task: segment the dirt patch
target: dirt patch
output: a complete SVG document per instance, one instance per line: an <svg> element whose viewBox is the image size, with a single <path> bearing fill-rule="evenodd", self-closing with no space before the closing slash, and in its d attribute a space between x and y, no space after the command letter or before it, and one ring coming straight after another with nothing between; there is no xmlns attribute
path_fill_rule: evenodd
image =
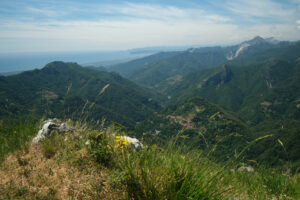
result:
<svg viewBox="0 0 300 200"><path fill-rule="evenodd" d="M197 112L202 112L206 109L205 108L204 106L198 107L200 106L195 106L196 113Z"/></svg>
<svg viewBox="0 0 300 200"><path fill-rule="evenodd" d="M192 120L195 116L195 114L189 114L188 116L184 118L185 117L180 116L168 115L167 118L170 119L171 119L177 123L178 123L184 127L191 129L196 129L192 124Z"/></svg>
<svg viewBox="0 0 300 200"><path fill-rule="evenodd" d="M58 95L52 91L47 90L43 90L42 93L43 98L47 99L48 100L53 99L57 99L58 97Z"/></svg>
<svg viewBox="0 0 300 200"><path fill-rule="evenodd" d="M260 105L265 106L267 107L272 105L272 103L271 102L263 101L265 102L261 102Z"/></svg>
<svg viewBox="0 0 300 200"><path fill-rule="evenodd" d="M168 83L168 84L173 85L177 83L182 81L183 80L181 75L176 75L178 76L171 77L167 79Z"/></svg>

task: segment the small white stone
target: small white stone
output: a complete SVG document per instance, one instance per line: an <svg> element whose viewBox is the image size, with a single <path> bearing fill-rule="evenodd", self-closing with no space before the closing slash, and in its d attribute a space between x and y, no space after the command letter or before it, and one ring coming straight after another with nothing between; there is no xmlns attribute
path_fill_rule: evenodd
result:
<svg viewBox="0 0 300 200"><path fill-rule="evenodd" d="M120 138L125 140L129 142L127 143L130 143L132 148L135 149L139 149L143 148L143 145L142 144L138 139L129 137L127 136L120 136Z"/></svg>
<svg viewBox="0 0 300 200"><path fill-rule="evenodd" d="M254 172L254 168L251 166L241 166L243 167L239 167L238 170L240 172L245 171L250 172Z"/></svg>
<svg viewBox="0 0 300 200"><path fill-rule="evenodd" d="M90 145L90 141L88 139L85 143L85 145Z"/></svg>

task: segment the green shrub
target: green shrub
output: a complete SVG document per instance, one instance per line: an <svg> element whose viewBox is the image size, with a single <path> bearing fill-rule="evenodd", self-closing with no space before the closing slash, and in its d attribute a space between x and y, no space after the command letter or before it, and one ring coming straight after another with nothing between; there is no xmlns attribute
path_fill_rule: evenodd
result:
<svg viewBox="0 0 300 200"><path fill-rule="evenodd" d="M297 193L297 187L296 189L297 184L287 177L283 175L279 174L264 172L266 173L261 173L261 175L262 183L267 187L268 191L271 194L275 194L276 196L285 195L289 195L287 196L293 195ZM299 184L298 182L298 186L299 188Z"/></svg>
<svg viewBox="0 0 300 200"><path fill-rule="evenodd" d="M42 152L45 157L49 159L53 157L56 153L61 145L61 143L62 137L61 137L56 133L55 133L51 135L52 136L48 138L44 140L43 139L42 146Z"/></svg>
<svg viewBox="0 0 300 200"><path fill-rule="evenodd" d="M88 134L88 149L90 153L97 163L101 164L107 167L111 166L113 161L112 160L112 150L110 146L109 145L109 140L105 133L106 132L98 131L93 131Z"/></svg>

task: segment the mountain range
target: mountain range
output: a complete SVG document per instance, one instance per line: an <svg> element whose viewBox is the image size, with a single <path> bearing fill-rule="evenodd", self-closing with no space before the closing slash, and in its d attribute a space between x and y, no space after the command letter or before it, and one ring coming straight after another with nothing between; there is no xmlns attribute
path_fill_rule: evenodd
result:
<svg viewBox="0 0 300 200"><path fill-rule="evenodd" d="M181 142L191 148L196 148L208 154L214 155L217 160L224 161L242 151L248 144L252 144L245 152L244 159L252 160L272 166L279 166L292 161L295 171L300 165L299 149L300 135L300 42L280 42L273 39L264 39L260 37L256 37L251 40L232 46L191 48L184 51L162 52L107 68L83 67L75 63L66 63L57 61L47 64L44 68L24 72L18 75L6 76L0 76L0 120L33 114L38 118L45 117L54 117L94 123L104 120L121 124L134 131L136 136L149 141L164 142L178 134ZM267 135L271 136L266 139L253 144L251 142Z"/></svg>
<svg viewBox="0 0 300 200"><path fill-rule="evenodd" d="M160 82L167 80L172 83L177 81L189 73L197 70L213 68L228 62L241 63L243 65L256 62L261 62L269 58L290 59L288 60L295 59L295 53L299 48L300 44L296 42L280 42L276 43L265 40L259 36L237 45L224 47L219 46L211 47L193 48L183 51L167 52L163 52L150 56L124 63L112 66L108 68L111 71L115 71L130 79L151 87L157 87L159 90L161 86Z"/></svg>

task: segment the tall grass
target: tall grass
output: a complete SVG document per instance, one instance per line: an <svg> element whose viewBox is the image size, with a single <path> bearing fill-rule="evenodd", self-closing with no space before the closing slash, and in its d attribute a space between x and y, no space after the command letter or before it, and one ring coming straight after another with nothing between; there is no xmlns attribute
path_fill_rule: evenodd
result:
<svg viewBox="0 0 300 200"><path fill-rule="evenodd" d="M99 133L93 132L89 135L90 143L89 150L97 162L105 166L109 166L113 172L113 177L112 179L113 185L117 185L117 189L123 188L126 191L128 199L158 200L163 199L200 199L223 199L229 194L230 186L224 186L220 180L222 177L221 168L207 159L197 152L184 153L181 148L177 148L175 144L176 140L169 143L166 148L160 148L156 146L146 147L138 151L133 150L130 148L120 148L115 145L115 141L111 135L116 135L123 134L114 129L108 129ZM111 165L108 165L108 160Z"/></svg>
<svg viewBox="0 0 300 200"><path fill-rule="evenodd" d="M163 199L191 199L195 200L208 199L293 199L297 199L300 191L299 177L295 176L289 176L282 174L274 173L268 169L262 167L251 173L237 171L238 163L234 164L220 163L217 164L207 157L203 155L198 151L187 150L183 146L176 144L177 139L175 137L174 141L170 141L165 149L155 146L147 146L139 151L133 151L130 149L122 149L114 148L110 149L104 148L106 152L105 156L110 155L109 159L114 164L109 166L111 173L110 183L115 186L116 190L125 190L128 199L158 200ZM104 137L111 137L112 131L101 131L101 140L96 143L113 146L115 141ZM98 149L97 145L93 145L89 147ZM98 161L103 162L99 157L94 157ZM115 135L121 134L114 131ZM103 154L97 154L97 156L101 156ZM107 156L103 166L107 161ZM260 138L256 141L263 139L264 138Z"/></svg>
<svg viewBox="0 0 300 200"><path fill-rule="evenodd" d="M211 163L207 160L196 154L192 154L184 155L173 149L169 149L165 151L158 149L148 148L134 154L124 153L123 158L119 160L120 167L124 170L127 176L124 182L130 199L143 199L147 200L162 199L214 199L224 199L228 194L230 187L222 186L220 181L221 175L216 168L215 164Z"/></svg>
<svg viewBox="0 0 300 200"><path fill-rule="evenodd" d="M2 161L7 154L15 151L21 148L26 148L26 144L28 140L32 138L33 135L37 134L38 128L38 124L36 120L31 116L27 117L26 119L26 117L19 119L1 120L0 123L0 162Z"/></svg>

